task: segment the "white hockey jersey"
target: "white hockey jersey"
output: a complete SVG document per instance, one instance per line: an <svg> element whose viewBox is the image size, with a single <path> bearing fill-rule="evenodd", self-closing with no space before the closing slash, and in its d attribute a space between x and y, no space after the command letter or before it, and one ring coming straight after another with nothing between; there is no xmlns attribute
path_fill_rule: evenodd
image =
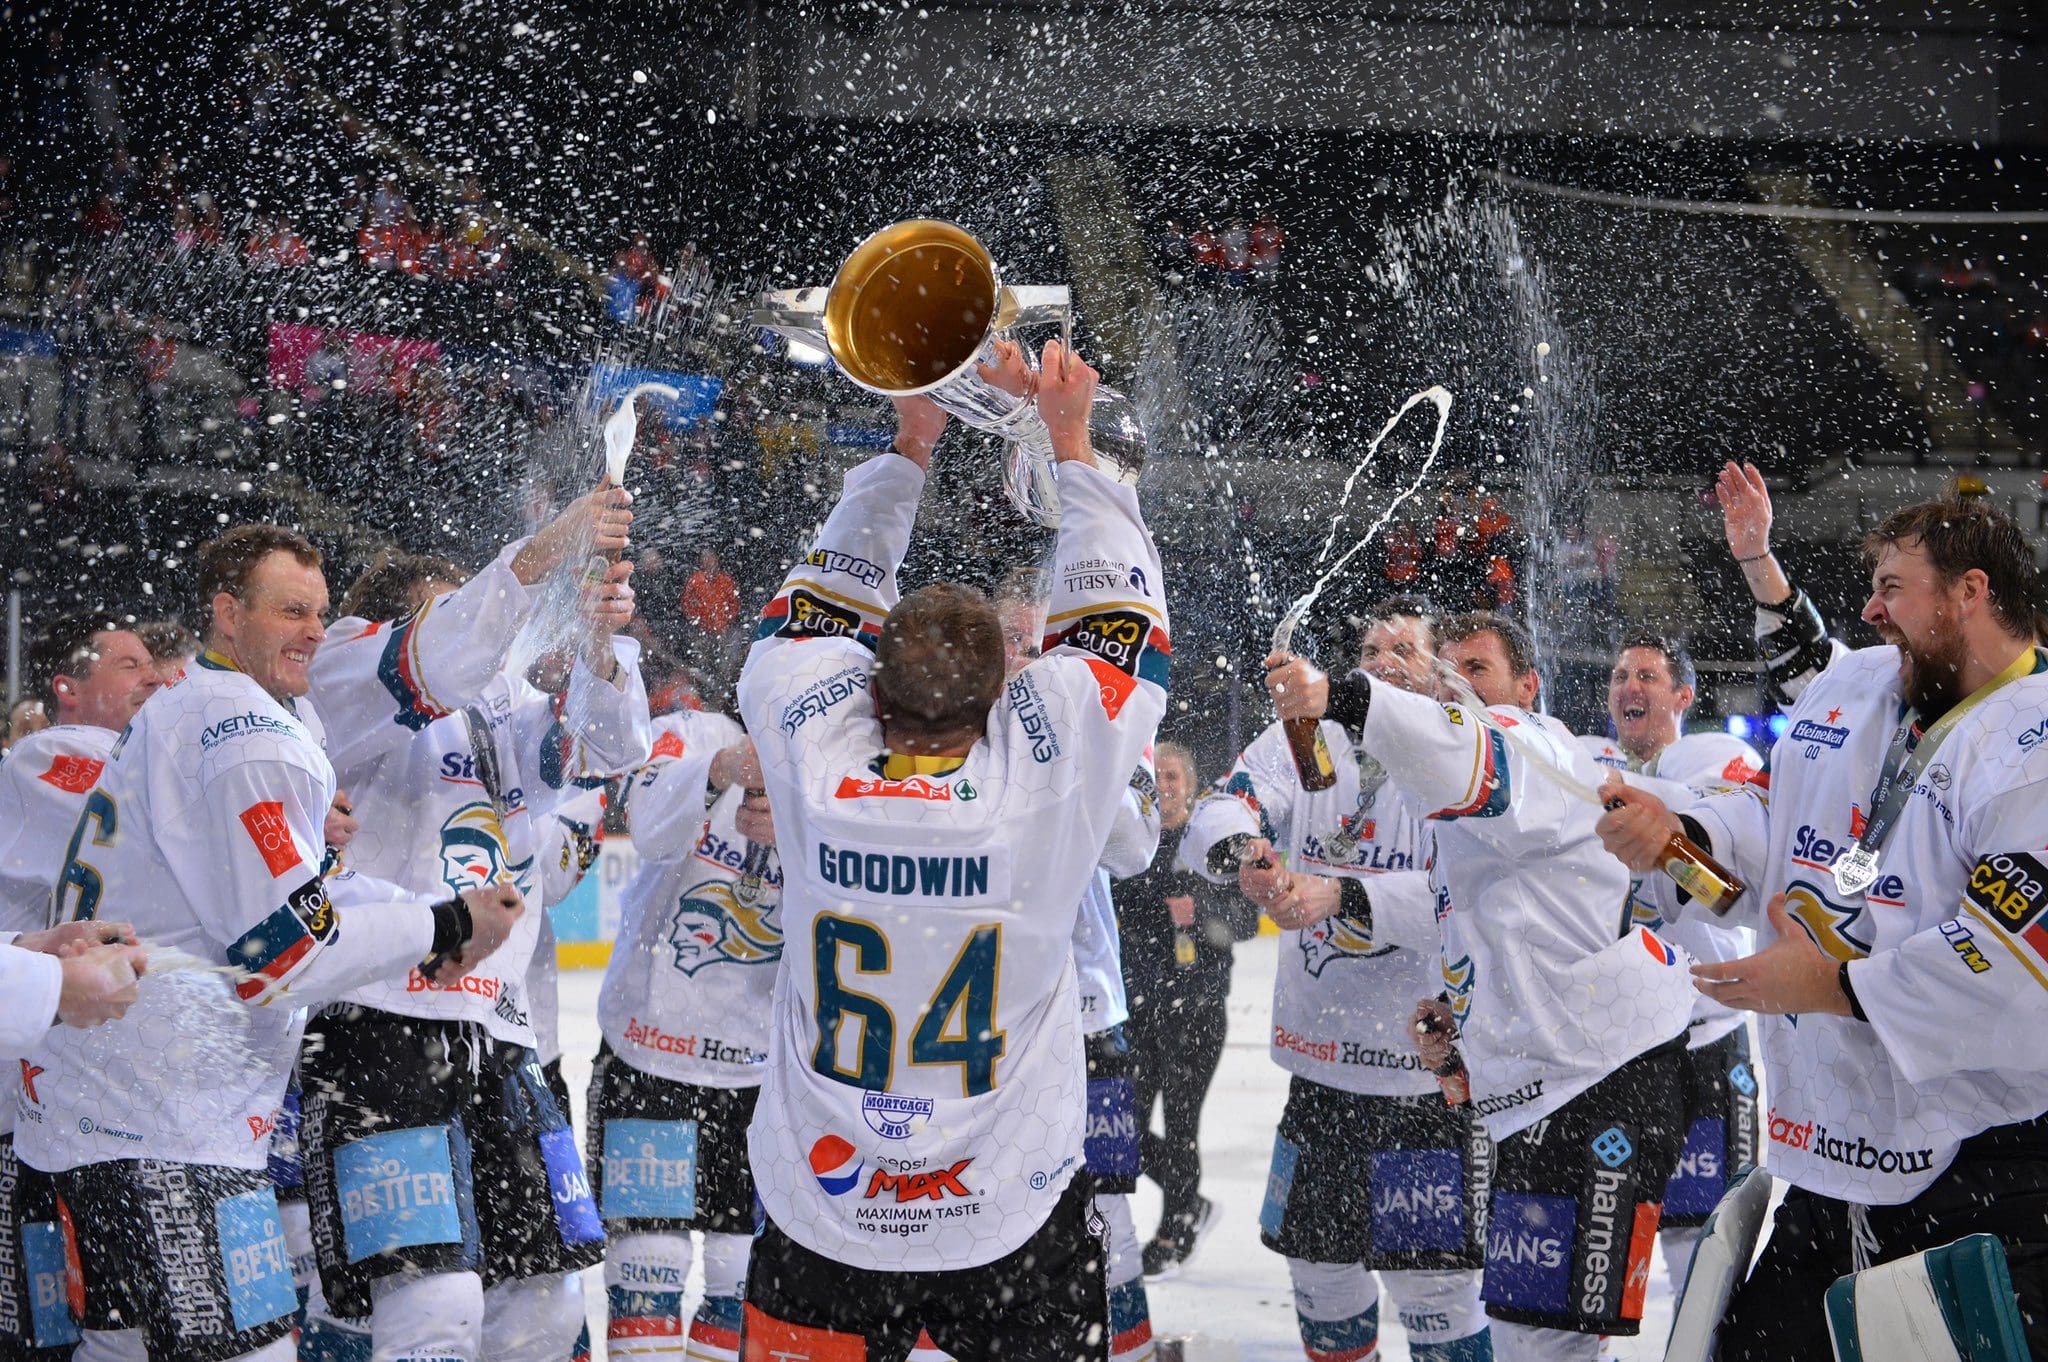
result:
<svg viewBox="0 0 2048 1362"><path fill-rule="evenodd" d="M1898 1204L1926 1189L1952 1161L1961 1139L2048 1112L2048 1077L2034 1040L2048 1024L2048 752L2048 660L2036 653L2033 672L1995 691L1961 718L1924 769L1883 849L1879 878L1861 898L1842 894L1828 868L1862 832L1869 799L1902 711L1897 652L1889 646L1851 651L1804 688L1771 755L1768 785L1707 799L1689 810L1707 832L1712 851L1751 886L1737 910L1758 917L1773 894L1787 894L1789 912L1830 955L1848 961L1850 982L1871 1022L1833 1015L1758 1018L1769 1080L1768 1155L1774 1173L1814 1192L1866 1204ZM1674 909L1676 892L1658 886L1660 907Z"/></svg>
<svg viewBox="0 0 2048 1362"><path fill-rule="evenodd" d="M1509 707L1490 711L1514 743L1466 711L1375 683L1361 743L1435 825L1435 853L1429 867L1441 914L1443 977L1461 1032L1475 1110L1499 1140L1549 1114L1633 1057L1682 1033L1694 998L1685 954L1631 921L1628 871L1602 847L1594 830L1600 809L1567 790L1528 756L1532 751L1589 787L1598 787L1603 772L1572 734L1555 720Z"/></svg>
<svg viewBox="0 0 2048 1362"><path fill-rule="evenodd" d="M0 932L0 995L8 998L8 1006L0 1011L0 1064L6 1065L13 1085L5 1091L10 1109L21 1085L20 1062L55 1020L63 983L61 963L54 957L14 946L15 932ZM0 1137L11 1132L11 1109L6 1127L0 1130Z"/></svg>
<svg viewBox="0 0 2048 1362"><path fill-rule="evenodd" d="M1161 830L1154 775L1149 752L1134 773L1096 873L1091 879L1077 914L1073 948L1084 1033L1092 1036L1122 1024L1130 1016L1122 969L1119 932L1111 878L1126 878L1144 872L1158 852Z"/></svg>
<svg viewBox="0 0 2048 1362"><path fill-rule="evenodd" d="M303 1008L332 1000L374 978L400 975L432 945L432 914L424 901L331 903L322 876L323 820L336 789L332 770L310 727L245 675L209 654L149 700L117 741L67 843L53 907L57 920L97 917L130 920L141 940L241 970L235 978L200 970L152 971L124 1018L87 1031L54 1029L31 1057L35 1090L22 1092L16 1143L25 1162L48 1172L109 1160L148 1158L253 1169L265 1166L271 1128L302 1033Z"/></svg>
<svg viewBox="0 0 2048 1362"><path fill-rule="evenodd" d="M1084 1055L1071 943L1078 906L1099 861L1130 777L1164 710L1168 641L1159 562L1132 490L1092 467L1067 462L1057 469L1062 511L1044 653L1009 682L964 764L946 773L891 779L877 773L883 735L868 694L872 640L897 599L896 575L925 482L915 463L889 452L853 468L817 543L767 608L739 687L744 718L762 756L784 861L784 967L776 984L770 1065L750 1133L750 1156L768 1214L795 1240L832 1260L887 1271L977 1267L1013 1251L1044 1223L1083 1157Z"/></svg>
<svg viewBox="0 0 2048 1362"><path fill-rule="evenodd" d="M1321 726L1337 775L1336 783L1322 792L1302 789L1282 724L1270 725L1241 753L1228 776L1197 802L1181 852L1200 875L1219 883L1235 883L1208 868L1211 848L1236 835L1263 837L1289 867L1306 873L1359 880L1367 885L1373 917L1371 934L1349 919L1334 916L1309 928L1283 932L1273 1003L1271 1057L1286 1071L1343 1091L1390 1096L1418 1096L1438 1090L1407 1031L1416 1002L1442 991L1435 898L1424 869L1431 831L1405 798L1388 785L1375 763L1369 769L1342 726L1326 720Z"/></svg>
<svg viewBox="0 0 2048 1362"><path fill-rule="evenodd" d="M0 931L15 933L39 930L48 925L53 888L65 862L63 853L87 796L96 783L118 735L114 730L84 725L57 725L23 737L0 765ZM20 1064L0 1064L0 1136L13 1131L16 1098L22 1084Z"/></svg>
<svg viewBox="0 0 2048 1362"><path fill-rule="evenodd" d="M647 701L637 668L638 641L616 637L617 682L600 679L578 658L563 696L552 696L507 673L491 678L473 704L423 726L403 743L346 777L362 825L343 860L351 868L437 899L492 882L515 885L528 904L508 941L453 988L441 988L416 969L401 978L374 983L346 1000L397 1015L478 1023L501 1042L535 1046L525 985L544 910L538 853L558 849L550 823L557 807L580 793L574 781L634 767L650 748ZM381 719L385 698L372 695L373 712L363 719L322 708L331 730ZM487 726L489 739L481 755L475 735Z"/></svg>
<svg viewBox="0 0 2048 1362"><path fill-rule="evenodd" d="M1701 796L1745 785L1763 770L1763 756L1744 741L1724 732L1685 733L1639 770L1626 752L1610 738L1586 736L1580 739L1597 762L1661 796L1674 809L1684 813ZM1641 889L1640 877L1631 880L1631 896L1637 924L1649 927L1702 962L1724 962L1744 957L1753 950L1753 935L1743 927L1709 919L1711 915L1697 912L1668 923ZM1696 999L1687 1045L1695 1049L1714 1043L1743 1026L1747 1014L1728 1008L1702 993Z"/></svg>
<svg viewBox="0 0 2048 1362"><path fill-rule="evenodd" d="M659 718L651 761L634 776L625 812L641 868L622 891L620 928L599 998L599 1025L615 1053L635 1069L681 1082L716 1088L755 1087L765 1076L772 1023L771 1000L782 951L782 866L773 847L751 844L738 830L736 817L745 795L738 786L721 792L708 809L710 765L719 751L741 740L744 731L730 718L714 713L682 712Z"/></svg>

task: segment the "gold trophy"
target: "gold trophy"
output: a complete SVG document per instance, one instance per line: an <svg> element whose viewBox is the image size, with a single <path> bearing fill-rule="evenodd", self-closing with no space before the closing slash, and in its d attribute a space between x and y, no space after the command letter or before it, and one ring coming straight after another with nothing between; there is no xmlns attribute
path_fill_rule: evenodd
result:
<svg viewBox="0 0 2048 1362"><path fill-rule="evenodd" d="M1064 286L1005 286L990 254L972 234L954 223L933 219L910 219L883 228L862 241L844 260L829 287L766 291L751 319L754 324L831 354L842 374L867 391L889 396L924 395L968 425L999 435L1010 444L1004 489L1018 508L1042 526L1057 527L1060 512L1050 437L1031 399L1012 395L984 381L975 366L994 362L994 342L1027 325L1072 325L1069 292ZM1098 387L1091 419L1092 446L1099 465L1126 484L1136 484L1148 443L1132 402L1114 389Z"/></svg>

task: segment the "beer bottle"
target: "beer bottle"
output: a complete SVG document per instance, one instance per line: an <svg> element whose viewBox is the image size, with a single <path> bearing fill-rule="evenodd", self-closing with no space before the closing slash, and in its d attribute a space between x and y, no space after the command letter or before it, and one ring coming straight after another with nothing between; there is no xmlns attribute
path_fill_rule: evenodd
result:
<svg viewBox="0 0 2048 1362"><path fill-rule="evenodd" d="M1747 886L1680 831L1673 834L1659 856L1659 867L1695 901L1717 915L1725 915Z"/></svg>
<svg viewBox="0 0 2048 1362"><path fill-rule="evenodd" d="M1330 788L1335 783L1336 771L1318 719L1307 717L1285 719L1283 726L1302 788L1312 792Z"/></svg>

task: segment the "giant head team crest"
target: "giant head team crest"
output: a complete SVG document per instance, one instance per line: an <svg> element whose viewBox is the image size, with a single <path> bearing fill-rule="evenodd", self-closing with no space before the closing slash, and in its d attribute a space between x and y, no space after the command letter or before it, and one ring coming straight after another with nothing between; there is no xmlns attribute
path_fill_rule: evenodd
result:
<svg viewBox="0 0 2048 1362"><path fill-rule="evenodd" d="M455 892L500 881L511 882L512 875L502 826L495 810L487 802L474 802L461 807L445 821L440 829L440 855L444 882Z"/></svg>
<svg viewBox="0 0 2048 1362"><path fill-rule="evenodd" d="M765 907L736 892L732 882L713 878L690 887L681 895L668 932L674 967L689 975L720 962L754 966L779 960L782 950L782 934L774 903Z"/></svg>
<svg viewBox="0 0 2048 1362"><path fill-rule="evenodd" d="M1331 917L1299 931L1299 944L1307 971L1313 976L1320 977L1325 967L1333 961L1341 959L1365 959L1389 953L1396 947L1375 945L1354 923L1341 917Z"/></svg>
<svg viewBox="0 0 2048 1362"><path fill-rule="evenodd" d="M1473 989L1476 979L1476 970L1468 954L1455 962L1445 962L1441 968L1454 1018L1461 1026L1465 1023L1471 1004Z"/></svg>

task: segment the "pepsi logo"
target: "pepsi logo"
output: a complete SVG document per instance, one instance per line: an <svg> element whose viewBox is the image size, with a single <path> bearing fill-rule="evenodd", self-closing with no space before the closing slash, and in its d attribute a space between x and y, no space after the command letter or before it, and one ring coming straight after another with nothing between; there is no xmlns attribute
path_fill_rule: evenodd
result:
<svg viewBox="0 0 2048 1362"><path fill-rule="evenodd" d="M826 1134L813 1144L809 1157L810 1166L822 1190L832 1197L844 1196L858 1185L865 1164L852 1144L837 1135Z"/></svg>

